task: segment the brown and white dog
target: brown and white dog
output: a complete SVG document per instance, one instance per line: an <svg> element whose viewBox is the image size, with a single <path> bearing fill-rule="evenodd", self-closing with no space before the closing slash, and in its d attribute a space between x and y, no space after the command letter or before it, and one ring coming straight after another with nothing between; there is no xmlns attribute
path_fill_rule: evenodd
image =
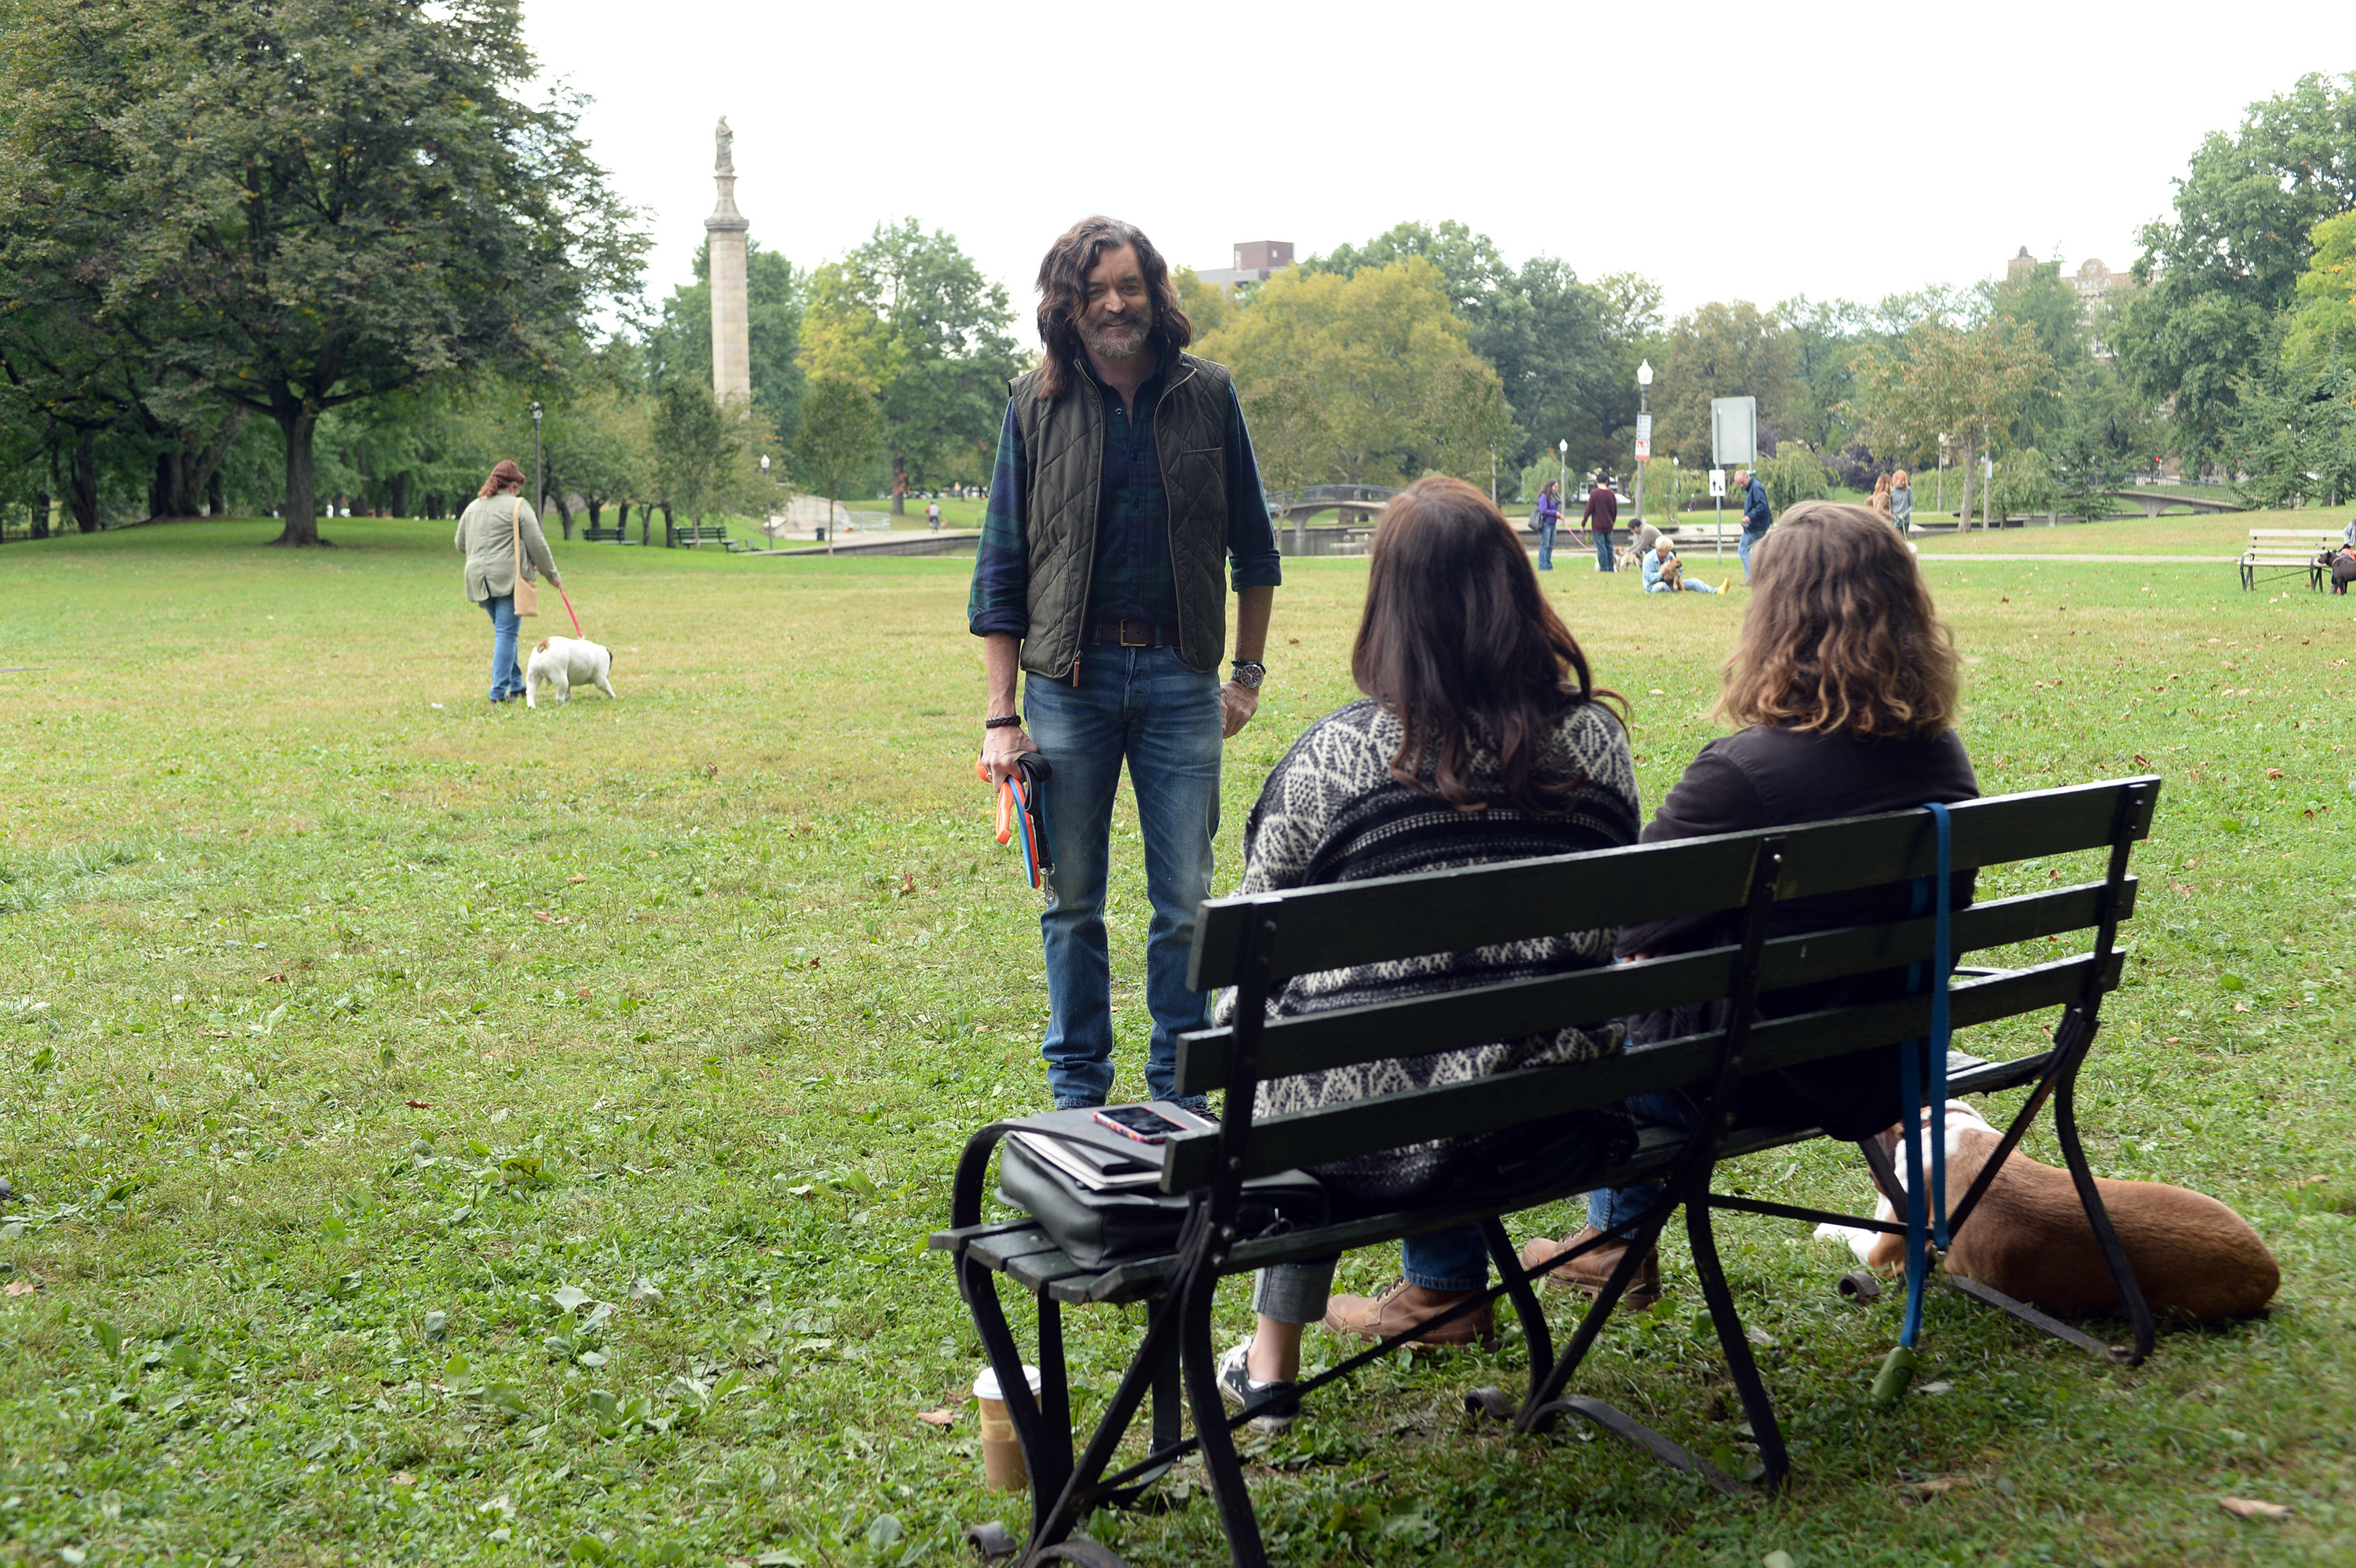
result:
<svg viewBox="0 0 2356 1568"><path fill-rule="evenodd" d="M1945 1270L2056 1314L2116 1313L2123 1307L2069 1173L2030 1159L2016 1148L1962 1230L1952 1235ZM2203 1194L2161 1183L2097 1179L2096 1186L2147 1303L2155 1313L2179 1312L2203 1321L2252 1316L2264 1310L2279 1285L2279 1266L2253 1228L2227 1206ZM2002 1139L1970 1104L1950 1100L1944 1119L1948 1203L1959 1203ZM1903 1264L1901 1236L1826 1224L1815 1233L1843 1239L1869 1266L1894 1271ZM1896 1124L1879 1136L1902 1186L1912 1180L1905 1142ZM1900 1219L1893 1195L1884 1192L1875 1212L1883 1221Z"/></svg>
<svg viewBox="0 0 2356 1568"><path fill-rule="evenodd" d="M612 654L606 647L583 639L552 636L542 639L532 647L525 677L527 706L536 709L538 694L543 686L552 687L557 702L568 701L573 685L594 685L610 699L616 696L610 682Z"/></svg>

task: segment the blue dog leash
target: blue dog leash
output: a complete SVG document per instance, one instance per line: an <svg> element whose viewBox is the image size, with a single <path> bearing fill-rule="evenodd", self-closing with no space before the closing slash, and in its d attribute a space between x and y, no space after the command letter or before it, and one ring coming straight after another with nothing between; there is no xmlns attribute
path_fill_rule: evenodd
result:
<svg viewBox="0 0 2356 1568"><path fill-rule="evenodd" d="M1889 1354L1872 1392L1877 1404L1893 1404L1913 1371L1930 1262L1934 1250L1943 1253L1948 1246L1944 1115L1948 1091L1948 1051L1952 1035L1949 992L1952 965L1951 899L1952 871L1952 819L1946 805L1927 802L1936 835L1936 867L1930 895L1933 909L1933 946L1927 979L1932 990L1931 1029L1927 1040L1905 1041L1901 1048L1901 1102L1905 1114L1902 1134L1910 1160L1905 1189L1907 1304L1898 1347Z"/></svg>

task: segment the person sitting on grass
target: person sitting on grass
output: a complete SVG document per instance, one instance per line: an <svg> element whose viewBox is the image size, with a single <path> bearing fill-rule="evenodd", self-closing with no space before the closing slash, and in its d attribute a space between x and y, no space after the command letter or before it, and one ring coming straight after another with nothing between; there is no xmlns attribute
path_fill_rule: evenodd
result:
<svg viewBox="0 0 2356 1568"><path fill-rule="evenodd" d="M1270 773L1246 824L1244 894L1622 846L1633 841L1640 810L1627 732L1592 680L1581 648L1547 603L1516 533L1484 494L1458 479L1432 476L1408 486L1388 504L1373 540L1365 600L1351 667L1364 698L1313 722ZM1477 1224L1407 1238L1404 1279L1376 1297L1328 1296L1335 1259L1261 1270L1256 1287L1257 1330L1222 1360L1220 1385L1266 1431L1290 1424L1303 1326L1321 1319L1333 1332L1381 1339L1421 1324L1486 1287L1489 1257ZM1622 1115L1569 1116L1541 1130L1430 1141L1314 1170L1339 1212L1384 1212L1440 1195L1485 1189L1515 1172L1588 1167L1629 1129ZM1296 976L1269 995L1269 1016L1288 1017L1398 997L1542 976L1609 963L1612 932L1601 928L1441 956L1370 964ZM1618 1049L1618 1026L1548 1029L1526 1038L1275 1079L1258 1085L1254 1115L1267 1116L1534 1066L1601 1058ZM1462 1344L1494 1335L1486 1305L1435 1329L1430 1343ZM1219 999L1222 1019L1233 1017L1233 992Z"/></svg>
<svg viewBox="0 0 2356 1568"><path fill-rule="evenodd" d="M1681 560L1671 544L1665 539L1657 540L1642 558L1644 591L1648 593L1688 592L1713 594L1719 591L1700 579L1687 580L1684 574Z"/></svg>
<svg viewBox="0 0 2356 1568"><path fill-rule="evenodd" d="M1703 747L1641 835L1649 843L1892 811L1976 797L1976 773L1955 729L1960 661L1905 540L1874 510L1814 499L1797 504L1752 551L1756 585L1724 669L1718 713L1748 727ZM1900 1048L1890 1045L1745 1079L1738 1109L1744 1124L1815 1126L1846 1141L1869 1136L1900 1120ZM1771 937L1904 916L1922 893L1913 882L1778 902L1771 923ZM1909 970L1905 967L1769 992L1759 998L1758 1016L1772 1019L1908 994ZM1622 931L1616 951L1627 962L1720 946L1737 941L1737 912L1663 921ZM1541 1237L1523 1248L1523 1266L1535 1268L1565 1249L1642 1217L1660 1193L1656 1186L1590 1193L1586 1227L1561 1242ZM1723 1000L1629 1019L1629 1040L1645 1044L1725 1029L1729 1007ZM1556 1282L1593 1295L1607 1282L1626 1247L1610 1243L1551 1270ZM1685 1127L1698 1108L1692 1091L1632 1101L1637 1116ZM1661 1291L1657 1256L1647 1255L1623 1300L1633 1310L1653 1305ZM1965 871L1954 878L1952 907L1970 903L1974 879Z"/></svg>

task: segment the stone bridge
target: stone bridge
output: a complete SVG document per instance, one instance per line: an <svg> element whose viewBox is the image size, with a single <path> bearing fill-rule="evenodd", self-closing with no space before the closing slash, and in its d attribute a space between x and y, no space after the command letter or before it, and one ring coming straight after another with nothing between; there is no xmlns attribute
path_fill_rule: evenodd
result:
<svg viewBox="0 0 2356 1568"><path fill-rule="evenodd" d="M1280 518L1289 525L1298 526L1318 512L1339 508L1343 523L1372 519L1397 493L1395 488L1366 485L1321 485L1303 487L1296 490L1271 492L1269 496L1272 518Z"/></svg>

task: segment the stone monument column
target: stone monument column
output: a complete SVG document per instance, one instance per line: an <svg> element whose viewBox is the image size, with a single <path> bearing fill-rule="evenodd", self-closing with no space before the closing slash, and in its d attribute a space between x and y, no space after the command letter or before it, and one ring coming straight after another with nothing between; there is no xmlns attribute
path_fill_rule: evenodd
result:
<svg viewBox="0 0 2356 1568"><path fill-rule="evenodd" d="M750 403L746 235L750 225L734 201L733 132L723 115L716 127L715 183L719 193L715 208L705 223L708 233L712 315L712 377L715 398L723 405Z"/></svg>

